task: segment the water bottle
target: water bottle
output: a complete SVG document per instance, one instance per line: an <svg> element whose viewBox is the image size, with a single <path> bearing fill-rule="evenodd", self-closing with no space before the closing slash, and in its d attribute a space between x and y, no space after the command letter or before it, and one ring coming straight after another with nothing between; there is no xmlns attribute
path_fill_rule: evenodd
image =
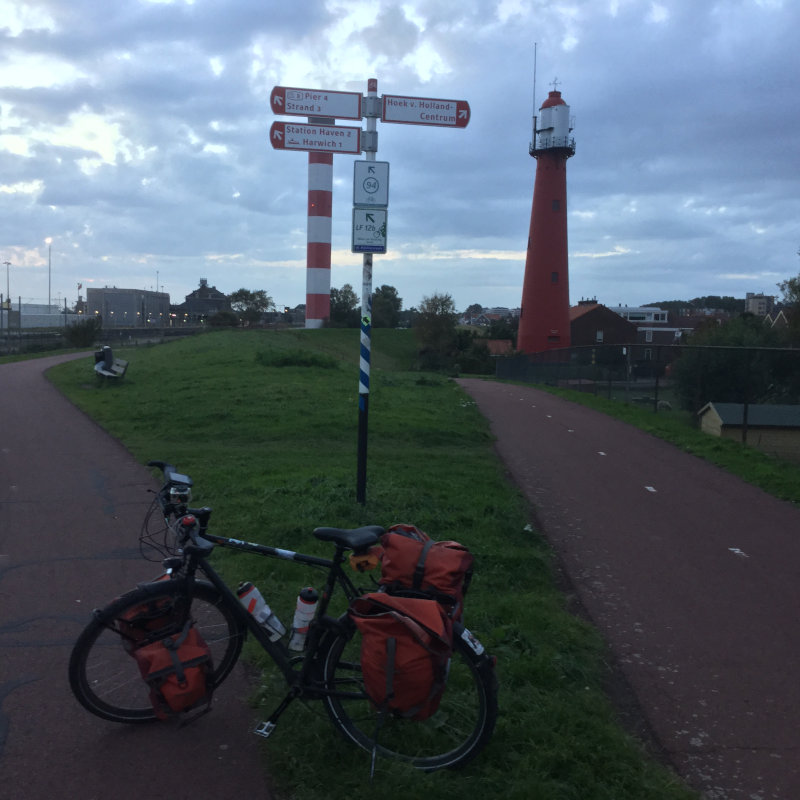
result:
<svg viewBox="0 0 800 800"><path fill-rule="evenodd" d="M257 587L250 582L243 582L238 587L237 594L242 604L268 632L271 641L275 641L287 632L285 627L267 604Z"/></svg>
<svg viewBox="0 0 800 800"><path fill-rule="evenodd" d="M319 599L318 592L312 587L307 587L302 589L298 595L294 617L291 637L288 646L291 650L300 651L304 649L309 626L314 617Z"/></svg>

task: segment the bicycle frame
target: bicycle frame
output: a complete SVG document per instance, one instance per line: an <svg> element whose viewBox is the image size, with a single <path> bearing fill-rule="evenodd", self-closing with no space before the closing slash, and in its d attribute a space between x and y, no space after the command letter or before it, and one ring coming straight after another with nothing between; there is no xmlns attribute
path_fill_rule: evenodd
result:
<svg viewBox="0 0 800 800"><path fill-rule="evenodd" d="M204 539L218 546L267 557L291 561L303 565L327 570L327 575L314 619L310 626L304 654L293 653L282 640L272 641L268 633L242 605L238 598L204 556L200 555L196 547L189 545L185 549L188 554L186 576L190 588L198 568L218 591L226 604L230 607L283 673L288 684L306 690L310 688L308 677L318 647L326 628L335 627L336 621L326 615L329 603L338 583L341 587L349 601L361 594L342 568L345 549L337 545L333 559L327 559L213 534L205 530L202 535ZM296 669L298 656L302 658L301 670Z"/></svg>

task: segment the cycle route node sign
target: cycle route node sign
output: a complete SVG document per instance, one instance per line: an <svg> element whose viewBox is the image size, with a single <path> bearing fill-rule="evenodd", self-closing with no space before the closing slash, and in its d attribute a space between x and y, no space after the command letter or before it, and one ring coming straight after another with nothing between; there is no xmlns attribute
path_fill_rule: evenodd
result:
<svg viewBox="0 0 800 800"><path fill-rule="evenodd" d="M270 141L272 148L280 150L309 151L344 154L361 154L361 128L342 126L295 123L277 121L272 124L270 131Z"/></svg>
<svg viewBox="0 0 800 800"><path fill-rule="evenodd" d="M370 254L386 254L387 227L387 219L388 213L386 209L353 207L352 252Z"/></svg>
<svg viewBox="0 0 800 800"><path fill-rule="evenodd" d="M354 161L353 205L358 206L384 208L388 206L389 173L389 161Z"/></svg>
<svg viewBox="0 0 800 800"><path fill-rule="evenodd" d="M468 125L470 118L470 107L468 101L388 95L382 95L382 122L423 125L464 128Z"/></svg>
<svg viewBox="0 0 800 800"><path fill-rule="evenodd" d="M358 92L348 92L274 86L270 98L270 104L274 113L280 115L293 115L311 117L325 117L354 120L362 120L362 95Z"/></svg>

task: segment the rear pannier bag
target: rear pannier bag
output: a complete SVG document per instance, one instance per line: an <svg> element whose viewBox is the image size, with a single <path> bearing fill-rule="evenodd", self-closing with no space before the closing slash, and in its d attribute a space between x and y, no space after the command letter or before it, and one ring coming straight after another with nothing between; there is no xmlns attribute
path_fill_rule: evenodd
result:
<svg viewBox="0 0 800 800"><path fill-rule="evenodd" d="M366 693L377 709L415 720L424 720L436 712L445 688L452 648L452 624L446 613L435 600L391 596L382 592L367 594L353 601L348 612L362 635L361 652L361 667Z"/></svg>
<svg viewBox="0 0 800 800"><path fill-rule="evenodd" d="M434 541L424 532L412 525L398 524L392 526L381 536L382 556L380 585L390 593L401 593L405 590L421 594L436 600L445 607L450 617L457 620L462 617L464 597L472 575L473 557L467 548L455 541Z"/></svg>

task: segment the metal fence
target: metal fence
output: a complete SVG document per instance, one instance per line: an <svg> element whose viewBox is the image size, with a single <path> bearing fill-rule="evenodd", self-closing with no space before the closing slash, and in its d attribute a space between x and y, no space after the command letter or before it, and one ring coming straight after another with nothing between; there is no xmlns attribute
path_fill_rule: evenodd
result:
<svg viewBox="0 0 800 800"><path fill-rule="evenodd" d="M575 347L497 359L496 376L501 379L543 384L592 393L650 408L655 412L682 409L695 413L708 402L753 404L770 403L800 404L800 349L690 346L686 345L607 345Z"/></svg>
<svg viewBox="0 0 800 800"><path fill-rule="evenodd" d="M42 328L33 328L29 329L16 327L0 329L0 355L26 354L72 348L76 346L70 342L64 334L64 326L46 329ZM93 345L109 345L113 348L137 346L145 344L162 342L178 337L191 335L208 329L200 326L183 326L179 328L103 328L98 331Z"/></svg>

